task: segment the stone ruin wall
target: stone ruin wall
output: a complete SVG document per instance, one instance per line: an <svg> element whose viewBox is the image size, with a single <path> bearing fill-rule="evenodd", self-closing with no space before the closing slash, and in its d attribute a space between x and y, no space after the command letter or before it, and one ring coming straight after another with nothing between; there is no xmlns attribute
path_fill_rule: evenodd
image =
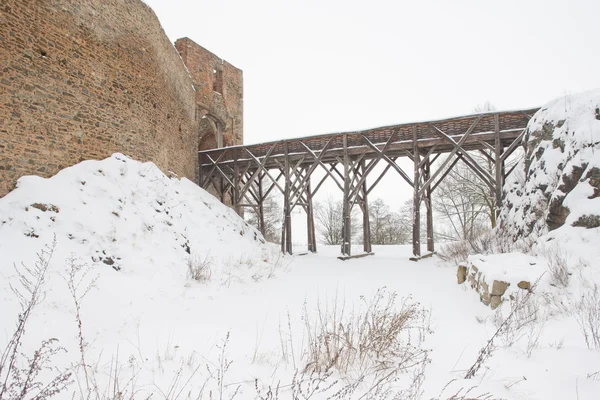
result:
<svg viewBox="0 0 600 400"><path fill-rule="evenodd" d="M165 34L154 12L140 0L3 0L0 4L0 198L12 189L20 176L30 174L48 177L62 169L86 159L102 159L117 151L141 161L153 161L165 172L172 171L195 181L197 166L197 152L203 129L202 109L207 108L212 115L220 113L211 109L215 100L197 107L196 100L200 98L194 87L202 87L198 82L193 82L177 51ZM232 94L239 90L235 103L240 107L229 109L232 137L228 144L242 144L241 70L234 82L224 82L225 89ZM221 109L228 109L223 100Z"/></svg>
<svg viewBox="0 0 600 400"><path fill-rule="evenodd" d="M217 135L222 134L224 147L243 143L243 76L242 71L194 42L189 37L176 40L175 45L188 69L193 80L196 91L196 102L198 106L198 112L201 118L199 131L200 141L199 146L201 150L217 147L214 141L215 137L214 133L218 130Z"/></svg>

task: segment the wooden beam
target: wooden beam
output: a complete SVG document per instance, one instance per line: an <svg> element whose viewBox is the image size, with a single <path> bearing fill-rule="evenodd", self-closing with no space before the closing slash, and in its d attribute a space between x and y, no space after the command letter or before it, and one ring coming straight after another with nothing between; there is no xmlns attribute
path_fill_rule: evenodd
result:
<svg viewBox="0 0 600 400"><path fill-rule="evenodd" d="M433 188L430 185L425 192L426 216L427 238L427 252L434 252L434 239L433 218L432 195ZM431 168L431 164L428 157L423 167L423 175L425 181L429 178Z"/></svg>
<svg viewBox="0 0 600 400"><path fill-rule="evenodd" d="M502 155L500 160L505 161L507 157L511 155L514 151L521 143L521 141L527 130L528 129L523 129L519 136L513 140L513 141L503 154Z"/></svg>
<svg viewBox="0 0 600 400"><path fill-rule="evenodd" d="M386 155L379 151L379 149L372 143L366 138L363 138L369 147L370 147L376 152L380 152L377 154L381 154L381 157L397 171L405 180L409 185L413 186L413 183L403 170L393 161Z"/></svg>
<svg viewBox="0 0 600 400"><path fill-rule="evenodd" d="M362 203L363 221L363 250L366 254L372 252L371 239L370 223L370 219L367 192L367 183L366 179L367 173L365 163L363 159L360 166L362 170L364 178L360 184L361 190Z"/></svg>
<svg viewBox="0 0 600 400"><path fill-rule="evenodd" d="M284 176L285 180L284 199L284 207L283 211L284 215L284 220L282 226L282 252L292 254L292 239L291 235L292 231L291 226L290 189L291 184L290 171L290 167L288 155L288 144L286 140L284 143L284 153L286 156L284 160Z"/></svg>
<svg viewBox="0 0 600 400"><path fill-rule="evenodd" d="M420 204L421 200L420 187L420 170L419 149L417 145L417 138L416 125L413 130L413 138L414 142L413 155L414 168L413 189L413 235L412 239L413 251L413 255L417 257L421 256L420 243Z"/></svg>
<svg viewBox="0 0 600 400"><path fill-rule="evenodd" d="M271 179L274 185L283 193L285 193L285 189L280 186L275 179L271 176L265 166L263 166L260 162L257 157L256 157L247 149L245 149L247 153L251 156L259 167L265 174L267 176Z"/></svg>
<svg viewBox="0 0 600 400"><path fill-rule="evenodd" d="M391 167L391 164L388 163L382 172L374 182L368 189L367 191L367 195L372 191L381 180L387 172ZM395 158L393 160L395 163Z"/></svg>
<svg viewBox="0 0 600 400"><path fill-rule="evenodd" d="M313 194L311 190L310 174L308 177L308 182L305 190L306 192L307 208L306 206L307 226L307 235L308 251L315 253L317 252L316 239L315 223L314 219L313 200Z"/></svg>
<svg viewBox="0 0 600 400"><path fill-rule="evenodd" d="M427 188L444 168L453 157L457 153L460 146L466 141L469 136L481 119L480 115L471 125L468 129L463 135L459 141L457 146L454 147L450 153L442 163L442 164L423 184L423 188Z"/></svg>
<svg viewBox="0 0 600 400"><path fill-rule="evenodd" d="M349 194L350 196L350 160L348 150L347 135L343 135L343 139L344 159L343 157L344 173L344 192L343 196L342 235L341 253L347 256L351 256L351 212Z"/></svg>
<svg viewBox="0 0 600 400"><path fill-rule="evenodd" d="M463 155L463 161L471 161L467 164L480 176L484 176L492 183L494 179L489 172L483 169L477 162L460 144L455 141L444 132L436 127L432 126L437 130L439 134L446 138L446 140L454 145Z"/></svg>
<svg viewBox="0 0 600 400"><path fill-rule="evenodd" d="M496 135L495 144L495 212L495 218L498 218L502 201L503 173L503 161L501 157L503 148L502 150L499 129L499 115L495 113L494 119L495 131Z"/></svg>

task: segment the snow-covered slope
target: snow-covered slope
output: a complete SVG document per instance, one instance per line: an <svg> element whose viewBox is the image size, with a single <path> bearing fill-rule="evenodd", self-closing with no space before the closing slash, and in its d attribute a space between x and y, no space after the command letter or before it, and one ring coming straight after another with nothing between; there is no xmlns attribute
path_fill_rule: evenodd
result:
<svg viewBox="0 0 600 400"><path fill-rule="evenodd" d="M572 231L571 227L579 227L578 231L593 229L589 233L578 232L583 235L598 235L596 228L600 225L600 89L558 99L548 104L535 114L528 126L527 139L527 156L516 169L517 173L508 180L505 186L506 196L500 218L501 233L514 240L528 240L531 244L539 237L553 230Z"/></svg>
<svg viewBox="0 0 600 400"><path fill-rule="evenodd" d="M214 197L186 179L167 178L153 163L140 163L118 153L102 161L86 161L62 171L48 179L31 176L21 178L16 189L0 200L0 353L14 332L21 308L13 288L28 296L19 277L33 278L28 274L38 260L37 253L50 262L40 300L29 320L19 353L31 355L45 339L56 338L68 353L58 352L51 360L52 370L65 370L73 364L79 381L63 397L86 396L81 390L83 375L79 350L77 311L69 285L70 273L80 302L83 341L88 369L99 387L95 393L110 398L111 367L128 368L127 376L118 377L125 383L135 376L145 393L159 393L167 388L181 366L177 348L184 347L191 369L200 364L192 359L200 354L207 355L206 346L212 346L226 334L231 325L213 322L234 315L228 303L243 311L244 306L223 299L228 291L237 287L247 290L258 282L276 277L289 261L282 256L278 246L265 242L260 233ZM204 267L201 282L191 279L188 275L189 264ZM47 378L54 373L43 369L39 372ZM216 303L208 299L221 298Z"/></svg>
<svg viewBox="0 0 600 400"><path fill-rule="evenodd" d="M52 242L55 235L57 241L55 259L63 260L72 253L97 271L110 270L124 275L149 276L167 274L173 279L185 280L188 261L197 262L210 261L214 279L227 279L246 280L262 268L270 265L267 261L278 255L277 247L265 243L260 233L212 196L186 179L169 179L152 163L141 163L116 153L111 157L101 161L87 161L63 170L49 180L29 175L18 180L18 188L0 200L0 254L4 264L31 262L37 250ZM236 268L245 263L252 264L253 268Z"/></svg>

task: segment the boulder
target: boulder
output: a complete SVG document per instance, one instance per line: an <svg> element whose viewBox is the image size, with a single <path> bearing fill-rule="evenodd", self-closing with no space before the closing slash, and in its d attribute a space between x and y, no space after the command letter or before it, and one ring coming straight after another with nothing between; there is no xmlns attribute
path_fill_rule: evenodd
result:
<svg viewBox="0 0 600 400"><path fill-rule="evenodd" d="M530 282L526 281L520 281L517 285L520 289L527 290L529 290L531 286Z"/></svg>
<svg viewBox="0 0 600 400"><path fill-rule="evenodd" d="M501 305L503 301L501 296L497 296L493 295L495 296L491 296L490 302L489 306L490 304L491 309L495 309L500 305Z"/></svg>
<svg viewBox="0 0 600 400"><path fill-rule="evenodd" d="M491 293L492 296L503 296L506 291L506 290L510 284L510 283L502 281L494 280L492 284L492 288Z"/></svg>
<svg viewBox="0 0 600 400"><path fill-rule="evenodd" d="M460 265L458 266L457 275L457 280L458 284L461 284L465 282L467 278L467 267L465 266Z"/></svg>

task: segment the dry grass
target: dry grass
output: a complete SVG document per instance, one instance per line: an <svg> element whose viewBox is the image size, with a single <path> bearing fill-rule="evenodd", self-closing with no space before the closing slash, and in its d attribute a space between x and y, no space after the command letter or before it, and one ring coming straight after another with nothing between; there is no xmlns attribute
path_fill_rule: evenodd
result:
<svg viewBox="0 0 600 400"><path fill-rule="evenodd" d="M335 369L343 376L355 381L369 377L373 381L392 379L402 372L406 372L428 361L428 352L420 347L429 329L427 321L428 312L408 297L398 302L397 294L382 288L371 299L361 298L361 304L358 310L346 311L344 306L335 301L332 305L318 303L315 316L311 317L305 306L304 313L304 334L307 344L304 371L309 372L325 373Z"/></svg>
<svg viewBox="0 0 600 400"><path fill-rule="evenodd" d="M586 344L589 349L593 349L600 350L600 289L596 283L593 288L586 291L581 297L580 301L576 303L574 310L577 321L584 336Z"/></svg>
<svg viewBox="0 0 600 400"><path fill-rule="evenodd" d="M20 303L21 309L15 329L6 346L0 355L0 400L8 399L13 400L30 399L45 400L57 395L66 389L72 382L72 371L58 371L54 377L49 380L43 379L40 373L52 366L52 361L55 355L66 350L58 345L58 339L51 338L43 341L38 349L30 356L22 353L21 349L27 325L32 312L42 299L44 292L43 288L46 281L46 276L56 245L56 237L51 245L38 254L38 258L33 267L22 264L20 268L15 267L19 282L18 286L10 286L13 292Z"/></svg>
<svg viewBox="0 0 600 400"><path fill-rule="evenodd" d="M212 276L212 260L209 254L203 256L195 255L190 255L188 259L187 268L187 272L188 278L192 279L199 282L207 282L211 280Z"/></svg>
<svg viewBox="0 0 600 400"><path fill-rule="evenodd" d="M529 326L535 322L537 318L537 306L530 303L531 298L539 282L539 280L532 285L530 290L512 300L510 312L506 318L499 319L496 323L497 330L480 350L476 360L466 373L464 379L472 379L483 365L487 359L489 359L497 348L496 339L504 341L505 345L510 346L520 339L524 333L525 328ZM535 342L539 341L539 334Z"/></svg>

